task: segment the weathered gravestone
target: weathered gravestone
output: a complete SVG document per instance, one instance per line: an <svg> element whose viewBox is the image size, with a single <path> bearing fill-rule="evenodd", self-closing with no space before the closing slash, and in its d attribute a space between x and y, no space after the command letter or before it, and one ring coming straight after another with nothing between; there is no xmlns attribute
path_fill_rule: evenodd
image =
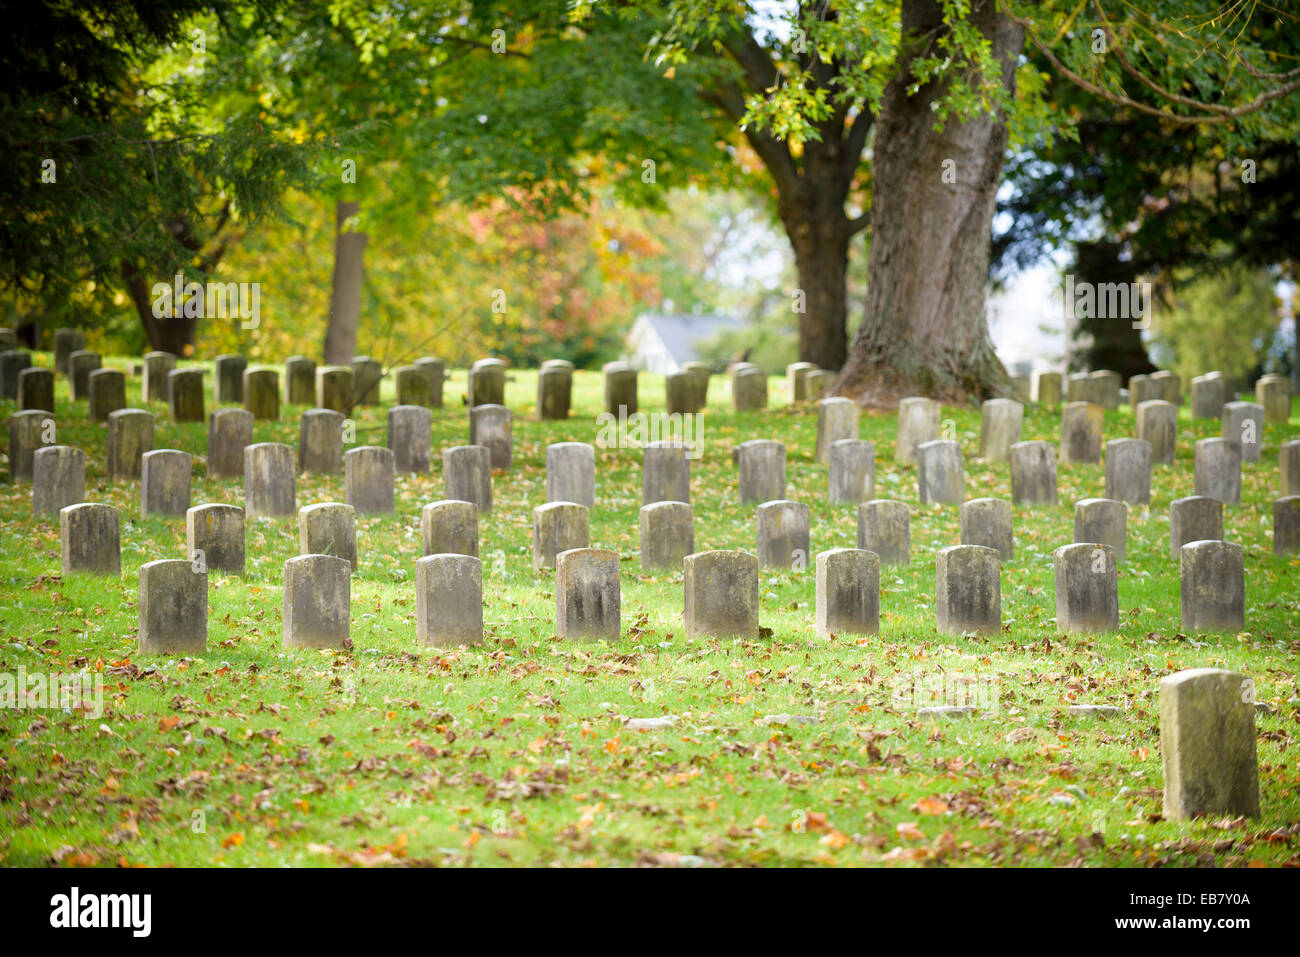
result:
<svg viewBox="0 0 1300 957"><path fill-rule="evenodd" d="M375 446L362 446L347 452L344 457L346 502L360 514L391 514L394 510L395 457L391 449Z"/></svg>
<svg viewBox="0 0 1300 957"><path fill-rule="evenodd" d="M343 467L343 432L346 420L343 414L332 409L316 408L304 411L300 420L300 433L297 454L299 472L315 474L337 474Z"/></svg>
<svg viewBox="0 0 1300 957"><path fill-rule="evenodd" d="M1090 498L1078 501L1075 508L1074 543L1095 543L1108 545L1113 549L1115 562L1122 562L1125 558L1128 508L1123 502L1104 498Z"/></svg>
<svg viewBox="0 0 1300 957"><path fill-rule="evenodd" d="M1058 634L1104 631L1115 631L1118 627L1118 565L1115 550L1105 542L1081 542L1057 548L1053 554L1057 627Z"/></svg>
<svg viewBox="0 0 1300 957"><path fill-rule="evenodd" d="M110 480L130 480L141 478L141 457L154 448L155 416L148 411L128 408L114 411L108 416L107 475Z"/></svg>
<svg viewBox="0 0 1300 957"><path fill-rule="evenodd" d="M560 552L576 549L586 549L590 546L589 515L587 507L571 502L552 502L533 508L533 570L555 567L556 557Z"/></svg>
<svg viewBox="0 0 1300 957"><path fill-rule="evenodd" d="M1225 504L1240 504L1241 474L1241 443L1234 439L1206 438L1197 441L1195 447L1195 494L1217 499Z"/></svg>
<svg viewBox="0 0 1300 957"><path fill-rule="evenodd" d="M606 413L616 417L630 417L638 411L637 381L637 371L630 366L621 362L606 363L603 368L604 382L604 403Z"/></svg>
<svg viewBox="0 0 1300 957"><path fill-rule="evenodd" d="M235 354L224 354L216 357L214 364L215 374L214 401L218 404L224 403L243 404L243 375L247 367L247 357Z"/></svg>
<svg viewBox="0 0 1300 957"><path fill-rule="evenodd" d="M1163 816L1173 820L1207 816L1219 818L1256 817L1260 815L1256 745L1254 681L1241 674L1225 670L1203 668L1180 671L1160 679L1159 711L1160 745L1164 772Z"/></svg>
<svg viewBox="0 0 1300 957"><path fill-rule="evenodd" d="M395 471L401 473L423 473L429 471L431 464L431 454L432 414L430 409L421 405L400 405L389 408L387 419L387 445L393 454Z"/></svg>
<svg viewBox="0 0 1300 957"><path fill-rule="evenodd" d="M669 415L691 414L694 410L694 382L691 376L684 372L679 371L665 375L665 404L666 410Z"/></svg>
<svg viewBox="0 0 1300 957"><path fill-rule="evenodd" d="M1240 631L1244 629L1244 568L1243 549L1239 544L1217 540L1203 540L1186 543L1179 551L1181 610L1182 625L1185 630Z"/></svg>
<svg viewBox="0 0 1300 957"><path fill-rule="evenodd" d="M1136 408L1136 437L1151 444L1151 459L1153 463L1172 464L1175 459L1177 436L1177 406L1165 400L1157 399L1142 402Z"/></svg>
<svg viewBox="0 0 1300 957"><path fill-rule="evenodd" d="M0 398L15 400L18 395L18 378L22 371L32 367L32 361L30 355L22 350L13 349L0 352Z"/></svg>
<svg viewBox="0 0 1300 957"><path fill-rule="evenodd" d="M809 362L800 361L786 365L786 373L787 401L791 404L806 401L808 397L805 391L806 382L802 377L803 372L816 369L816 364Z"/></svg>
<svg viewBox="0 0 1300 957"><path fill-rule="evenodd" d="M1176 406L1181 405L1181 378L1176 374L1167 370L1158 370L1150 374L1151 381L1158 383L1160 390L1160 398Z"/></svg>
<svg viewBox="0 0 1300 957"><path fill-rule="evenodd" d="M738 551L704 551L685 556L684 562L684 621L686 634L694 636L737 637L753 640L758 636L758 559L753 555Z"/></svg>
<svg viewBox="0 0 1300 957"><path fill-rule="evenodd" d="M848 548L836 548L818 554L816 564L815 607L817 633L824 636L832 634L876 634L879 630L880 559L874 552Z"/></svg>
<svg viewBox="0 0 1300 957"><path fill-rule="evenodd" d="M1106 443L1105 472L1106 497L1130 504L1148 504L1150 499L1152 447L1146 440L1129 438L1111 440Z"/></svg>
<svg viewBox="0 0 1300 957"><path fill-rule="evenodd" d="M54 330L53 337L55 370L57 374L70 376L69 360L72 353L85 349L86 342L84 333L80 330L68 328L62 328Z"/></svg>
<svg viewBox="0 0 1300 957"><path fill-rule="evenodd" d="M138 637L141 654L201 654L206 651L207 627L207 575L205 571L196 571L192 562L185 560L159 560L144 564L139 568Z"/></svg>
<svg viewBox="0 0 1300 957"><path fill-rule="evenodd" d="M71 392L73 400L84 400L89 398L89 375L95 370L101 368L102 362L101 356L97 352L82 349L72 353L68 358L68 373L72 388Z"/></svg>
<svg viewBox="0 0 1300 957"><path fill-rule="evenodd" d="M1037 440L1016 443L1009 451L1012 502L1017 505L1056 505L1058 500L1057 470L1055 449L1049 442Z"/></svg>
<svg viewBox="0 0 1300 957"><path fill-rule="evenodd" d="M484 446L467 445L447 448L442 451L444 493L445 499L472 502L480 514L491 513L492 507L491 452Z"/></svg>
<svg viewBox="0 0 1300 957"><path fill-rule="evenodd" d="M432 408L432 399L434 370L427 366L405 365L393 370L397 404L401 406L418 406L428 408Z"/></svg>
<svg viewBox="0 0 1300 957"><path fill-rule="evenodd" d="M875 462L875 446L873 442L853 438L839 440L831 444L829 458L829 501L833 504L852 503L856 504L873 499L875 492L874 470Z"/></svg>
<svg viewBox="0 0 1300 957"><path fill-rule="evenodd" d="M81 449L55 445L34 449L32 456L33 512L36 517L44 515L56 515L66 506L80 503L85 500L85 454Z"/></svg>
<svg viewBox="0 0 1300 957"><path fill-rule="evenodd" d="M510 469L513 452L512 425L512 412L502 404L477 404L470 409L469 445L485 446L489 450L492 469Z"/></svg>
<svg viewBox="0 0 1300 957"><path fill-rule="evenodd" d="M919 500L923 504L961 504L965 494L965 477L962 451L959 443L953 440L938 439L922 443L915 448Z"/></svg>
<svg viewBox="0 0 1300 957"><path fill-rule="evenodd" d="M1001 632L1000 559L996 549L975 545L957 545L941 549L936 555L936 626L939 633L958 634L972 633L997 634Z"/></svg>
<svg viewBox="0 0 1300 957"><path fill-rule="evenodd" d="M304 555L330 555L347 560L353 572L358 568L355 521L355 509L350 504L327 502L306 506L299 510L299 554Z"/></svg>
<svg viewBox="0 0 1300 957"><path fill-rule="evenodd" d="M169 394L168 376L176 367L177 357L171 353L160 351L150 351L143 356L143 366L142 391L144 402L167 402Z"/></svg>
<svg viewBox="0 0 1300 957"><path fill-rule="evenodd" d="M478 557L478 532L477 509L470 501L442 500L424 505L421 511L421 532L422 552L424 556L439 554L457 554Z"/></svg>
<svg viewBox="0 0 1300 957"><path fill-rule="evenodd" d="M168 373L168 396L171 418L174 423L189 422L202 422L204 418L205 406L202 369L188 368L186 369L174 369Z"/></svg>
<svg viewBox="0 0 1300 957"><path fill-rule="evenodd" d="M621 596L619 577L619 554L614 551L590 548L576 548L561 552L556 558L556 633L560 638L583 640L617 640L620 634Z"/></svg>
<svg viewBox="0 0 1300 957"><path fill-rule="evenodd" d="M561 421L569 417L571 407L574 370L572 364L564 360L547 360L540 368L537 380L537 415L540 421Z"/></svg>
<svg viewBox="0 0 1300 957"><path fill-rule="evenodd" d="M682 568L685 557L695 551L693 512L692 506L681 502L663 501L644 506L639 511L639 537L642 570L646 572L664 568L678 570Z"/></svg>
<svg viewBox="0 0 1300 957"><path fill-rule="evenodd" d="M381 399L382 365L379 360L366 356L358 356L353 358L351 365L353 376L353 404L363 406L380 405Z"/></svg>
<svg viewBox="0 0 1300 957"><path fill-rule="evenodd" d="M479 559L470 555L455 553L434 553L416 561L417 636L421 644L438 647L482 644L483 638L482 566Z"/></svg>
<svg viewBox="0 0 1300 957"><path fill-rule="evenodd" d="M1189 496L1172 501L1170 507L1170 552L1172 557L1177 558L1183 545L1193 541L1223 539L1224 528L1223 517L1223 504L1218 500L1202 496Z"/></svg>
<svg viewBox="0 0 1300 957"><path fill-rule="evenodd" d="M1265 416L1264 406L1253 403L1235 401L1226 403L1223 407L1221 430L1221 438L1236 441L1240 444L1242 461L1260 462Z"/></svg>
<svg viewBox="0 0 1300 957"><path fill-rule="evenodd" d="M1090 373L1090 378L1094 380L1094 393L1097 397L1094 401L1098 402L1104 409L1113 410L1118 408L1120 403L1120 391L1122 383L1122 378L1119 373L1109 370L1097 370Z"/></svg>
<svg viewBox="0 0 1300 957"><path fill-rule="evenodd" d="M13 414L9 420L9 470L11 483L32 480L34 471L34 455L37 449L54 444L57 430L54 416L49 411L25 410Z"/></svg>
<svg viewBox="0 0 1300 957"><path fill-rule="evenodd" d="M661 501L690 502L690 462L685 444L670 442L654 442L646 444L643 450L643 505Z"/></svg>
<svg viewBox="0 0 1300 957"><path fill-rule="evenodd" d="M548 445L546 456L546 498L548 502L562 501L575 502L590 509L594 507L595 452L591 444L574 442L562 442Z"/></svg>
<svg viewBox="0 0 1300 957"><path fill-rule="evenodd" d="M504 361L496 358L484 358L475 361L469 369L467 379L467 402L471 409L480 405L505 406L505 394L506 368Z"/></svg>
<svg viewBox="0 0 1300 957"><path fill-rule="evenodd" d="M1209 374L1193 377L1191 381L1191 403L1193 419L1221 419L1223 407L1228 400L1227 383L1220 373L1209 373Z"/></svg>
<svg viewBox="0 0 1300 957"><path fill-rule="evenodd" d="M141 516L148 517L153 515L172 516L184 516L190 507L192 467L192 456L188 452L172 449L161 449L143 453L141 460Z"/></svg>
<svg viewBox="0 0 1300 957"><path fill-rule="evenodd" d="M1274 525L1273 548L1275 556L1300 552L1300 495L1279 498L1273 502L1273 521Z"/></svg>
<svg viewBox="0 0 1300 957"><path fill-rule="evenodd" d="M245 513L247 518L292 516L296 513L294 451L290 446L279 443L264 442L247 446L244 451L244 475Z"/></svg>
<svg viewBox="0 0 1300 957"><path fill-rule="evenodd" d="M756 439L739 444L738 449L739 479L738 483L739 499L742 504L767 502L784 498L786 485L786 449L784 444L774 440Z"/></svg>
<svg viewBox="0 0 1300 957"><path fill-rule="evenodd" d="M1024 410L1024 405L1011 399L996 398L985 401L982 406L981 424L980 455L985 461L998 462L1009 460L1010 447L1020 441Z"/></svg>
<svg viewBox="0 0 1300 957"><path fill-rule="evenodd" d="M435 408L443 408L443 385L447 378L446 365L443 360L435 357L423 357L415 360L415 366L428 369L432 374L430 400L430 407Z"/></svg>
<svg viewBox="0 0 1300 957"><path fill-rule="evenodd" d="M766 373L759 369L747 369L738 374L733 381L732 393L733 409L738 412L753 411L767 408L768 403L768 386Z"/></svg>
<svg viewBox="0 0 1300 957"><path fill-rule="evenodd" d="M288 559L284 567L283 642L284 647L343 649L349 643L350 621L350 593L352 566L346 559L328 555L306 555Z"/></svg>
<svg viewBox="0 0 1300 957"><path fill-rule="evenodd" d="M1163 396L1163 389L1160 383L1149 376L1140 374L1130 377L1129 384L1129 405L1135 414L1141 404L1147 401L1161 401Z"/></svg>
<svg viewBox="0 0 1300 957"><path fill-rule="evenodd" d="M979 545L996 549L1001 561L1010 561L1014 556L1013 511L1010 501L989 497L970 500L962 504L960 510L960 527L961 545Z"/></svg>
<svg viewBox="0 0 1300 957"><path fill-rule="evenodd" d="M120 526L118 510L112 505L93 503L80 503L67 506L60 510L60 546L62 575L66 577L75 574L106 575L116 577L120 575Z"/></svg>
<svg viewBox="0 0 1300 957"><path fill-rule="evenodd" d="M1051 371L1041 371L1034 374L1033 395L1036 402L1045 409L1053 411L1060 407L1062 396L1062 377L1059 372Z"/></svg>
<svg viewBox="0 0 1300 957"><path fill-rule="evenodd" d="M280 395L279 372L274 369L263 368L244 370L242 377L242 400L245 408L259 421L278 421L280 413Z"/></svg>
<svg viewBox="0 0 1300 957"><path fill-rule="evenodd" d="M223 504L205 504L190 508L186 514L187 549L190 561L201 570L213 570L242 575L245 567L244 510L238 506Z"/></svg>
<svg viewBox="0 0 1300 957"><path fill-rule="evenodd" d="M292 356L285 361L285 400L288 404L305 405L315 405L316 362L308 357Z"/></svg>
<svg viewBox="0 0 1300 957"><path fill-rule="evenodd" d="M1285 424L1289 421L1292 395L1291 381L1289 377L1277 374L1267 374L1256 381L1256 402L1264 408L1265 422Z"/></svg>
<svg viewBox="0 0 1300 957"><path fill-rule="evenodd" d="M90 420L97 422L107 422L110 413L126 406L126 389L125 376L121 370L110 368L100 368L92 371L88 377L89 405Z"/></svg>
<svg viewBox="0 0 1300 957"><path fill-rule="evenodd" d="M1279 450L1279 479L1280 495L1285 496L1300 494L1300 440L1292 440L1283 443Z"/></svg>
<svg viewBox="0 0 1300 957"><path fill-rule="evenodd" d="M316 369L316 404L317 408L333 410L347 416L351 415L353 405L354 387L354 371L348 366L325 366Z"/></svg>
<svg viewBox="0 0 1300 957"><path fill-rule="evenodd" d="M212 478L241 478L244 472L245 449L252 444L254 419L253 413L245 409L225 408L214 410L209 417L207 456L207 475Z"/></svg>
<svg viewBox="0 0 1300 957"><path fill-rule="evenodd" d="M858 548L876 553L883 564L910 564L910 511L906 503L889 500L876 499L860 504L858 509L857 538Z"/></svg>
<svg viewBox="0 0 1300 957"><path fill-rule="evenodd" d="M30 367L20 371L18 376L16 402L18 410L38 410L49 411L54 408L55 376L52 370L39 367Z"/></svg>
<svg viewBox="0 0 1300 957"><path fill-rule="evenodd" d="M914 463L916 446L939 438L939 428L940 404L932 399L921 397L907 397L900 400L898 408L897 434L895 453L895 461L901 463Z"/></svg>
<svg viewBox="0 0 1300 957"><path fill-rule="evenodd" d="M790 569L801 571L807 566L810 555L810 509L806 504L787 500L777 500L763 503L756 510L757 557L760 567Z"/></svg>
<svg viewBox="0 0 1300 957"><path fill-rule="evenodd" d="M1100 405L1090 402L1069 402L1063 408L1060 445L1060 460L1062 464L1092 464L1101 462L1101 455L1104 412Z"/></svg>
<svg viewBox="0 0 1300 957"><path fill-rule="evenodd" d="M818 400L818 417L814 460L822 464L829 464L830 446L837 441L859 437L859 425L860 409L854 400L842 397L834 397Z"/></svg>

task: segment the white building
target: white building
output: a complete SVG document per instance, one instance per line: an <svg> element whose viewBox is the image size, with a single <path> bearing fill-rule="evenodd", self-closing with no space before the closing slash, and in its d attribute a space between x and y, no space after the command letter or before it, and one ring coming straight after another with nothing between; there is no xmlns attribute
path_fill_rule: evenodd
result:
<svg viewBox="0 0 1300 957"><path fill-rule="evenodd" d="M646 313L637 319L625 340L625 360L635 367L659 374L667 374L680 371L682 364L700 359L697 347L722 333L730 331L743 331L746 327L744 322L729 316L682 314L652 314Z"/></svg>

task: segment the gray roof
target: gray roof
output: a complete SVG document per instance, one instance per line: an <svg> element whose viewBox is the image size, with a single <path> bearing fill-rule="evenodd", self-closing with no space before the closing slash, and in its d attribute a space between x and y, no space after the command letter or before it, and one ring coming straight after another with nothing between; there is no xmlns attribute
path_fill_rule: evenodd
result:
<svg viewBox="0 0 1300 957"><path fill-rule="evenodd" d="M651 325L673 358L679 362L692 361L698 358L696 345L711 339L724 331L742 331L746 325L734 317L721 315L669 314L647 314L641 316Z"/></svg>

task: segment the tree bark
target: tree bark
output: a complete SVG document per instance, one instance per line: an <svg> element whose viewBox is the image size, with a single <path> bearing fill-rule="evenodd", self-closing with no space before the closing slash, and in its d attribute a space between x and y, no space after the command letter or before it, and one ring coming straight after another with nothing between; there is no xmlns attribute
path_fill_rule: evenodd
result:
<svg viewBox="0 0 1300 957"><path fill-rule="evenodd" d="M1152 373L1157 368L1150 360L1139 328L1134 328L1135 314L1119 316L1103 315L1098 313L1078 320L1077 334L1089 337L1086 347L1072 350L1083 370L1108 370L1118 372L1126 383L1132 376ZM1090 243L1082 242L1076 244L1075 270L1077 283L1087 282L1096 287L1104 283L1121 283L1131 285L1141 280L1137 265L1121 258L1122 246L1119 242L1102 241Z"/></svg>
<svg viewBox="0 0 1300 957"><path fill-rule="evenodd" d="M345 365L350 363L355 355L360 316L360 301L363 276L364 251L368 237L364 232L344 231L345 222L359 211L359 203L339 201L336 205L336 226L335 259L332 284L330 312L324 346L324 362L333 365Z"/></svg>
<svg viewBox="0 0 1300 957"><path fill-rule="evenodd" d="M154 316L152 286L138 267L123 263L124 285L141 321L152 349L171 353L179 357L190 357L196 352L197 318L180 316L158 318Z"/></svg>
<svg viewBox="0 0 1300 957"><path fill-rule="evenodd" d="M947 31L940 4L931 0L903 0L902 15L903 42L880 105L873 158L872 233L865 315L847 362L831 391L852 396L864 404L893 408L901 396L919 394L954 403L1011 393L1012 385L989 340L985 303L991 242L991 226L1007 141L1006 117L980 116L963 121L952 119L936 131L931 103L947 95L947 80L930 81L909 96L913 60L930 52L935 39ZM1023 29L998 12L994 0L975 0L968 19L990 43L993 54L1003 66L1001 81L1013 90L1015 62L1023 42Z"/></svg>

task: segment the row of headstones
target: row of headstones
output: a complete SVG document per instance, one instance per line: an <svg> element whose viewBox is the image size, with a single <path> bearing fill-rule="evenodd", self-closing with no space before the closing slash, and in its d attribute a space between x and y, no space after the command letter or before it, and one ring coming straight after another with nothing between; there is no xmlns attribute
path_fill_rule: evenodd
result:
<svg viewBox="0 0 1300 957"><path fill-rule="evenodd" d="M1075 373L1066 378L1056 371L1035 373L1033 391L1035 401L1047 408L1060 407L1063 394L1067 402L1084 401L1099 405L1106 409L1117 409L1121 403L1122 376L1106 369L1088 373ZM1235 383L1221 371L1213 371L1191 379L1191 412L1194 419L1220 418L1224 406L1234 400L1236 393ZM1143 402L1155 400L1166 401L1178 407L1182 402L1181 379L1174 373L1162 369L1149 375L1135 375L1130 378L1128 388L1130 406L1135 412ZM1256 402L1265 409L1266 422L1283 424L1289 419L1292 388L1290 379L1280 374L1267 374L1257 380L1255 388Z"/></svg>

